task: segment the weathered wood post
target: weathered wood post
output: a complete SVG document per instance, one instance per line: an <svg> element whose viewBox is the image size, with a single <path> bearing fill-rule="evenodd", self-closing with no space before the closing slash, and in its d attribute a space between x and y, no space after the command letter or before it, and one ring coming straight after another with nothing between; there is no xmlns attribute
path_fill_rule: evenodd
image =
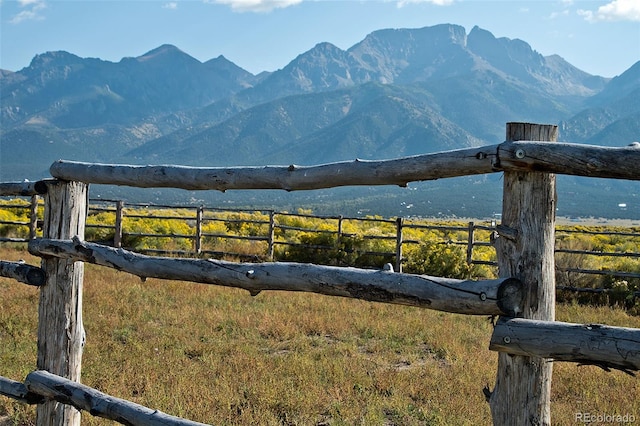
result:
<svg viewBox="0 0 640 426"><path fill-rule="evenodd" d="M342 262L341 262L343 255L342 244L343 222L344 219L342 215L339 215L337 225L337 230L335 247L336 255L336 266L340 266Z"/></svg>
<svg viewBox="0 0 640 426"><path fill-rule="evenodd" d="M504 172L504 181L502 223L498 227L496 247L500 277L515 277L525 285L522 318L553 321L555 317L554 234L556 202L555 174L532 172ZM520 356L499 353L497 377L495 387L489 399L494 425L550 425L550 396L552 372L552 362L544 358ZM522 123L507 123L506 142L521 140L544 141L557 141L557 126ZM517 150L512 161L525 158L528 154L523 150Z"/></svg>
<svg viewBox="0 0 640 426"><path fill-rule="evenodd" d="M402 272L403 256L403 225L404 225L402 217L397 217L396 222L396 254L395 271L400 273Z"/></svg>
<svg viewBox="0 0 640 426"><path fill-rule="evenodd" d="M466 254L467 258L467 265L470 266L472 265L473 259L474 235L475 225L473 221L469 222L468 223L468 233L467 250Z"/></svg>
<svg viewBox="0 0 640 426"><path fill-rule="evenodd" d="M275 211L271 210L269 213L268 248L268 257L269 261L273 261L274 259L275 232L276 223L275 216Z"/></svg>
<svg viewBox="0 0 640 426"><path fill-rule="evenodd" d="M123 213L124 203L121 199L116 202L115 230L114 235L114 247L118 248L122 247L123 229Z"/></svg>
<svg viewBox="0 0 640 426"><path fill-rule="evenodd" d="M81 362L85 337L82 318L82 296L84 263L51 257L42 259L42 265L47 277L45 285L40 289L37 355L37 368L71 380L79 382L81 373ZM87 184L78 182L49 181L45 197L45 210L43 232L44 238L63 239L70 239L75 236L84 237L87 208ZM51 401L37 406L37 426L80 425L80 413L76 408Z"/></svg>
<svg viewBox="0 0 640 426"><path fill-rule="evenodd" d="M202 251L202 246L201 248L202 240L202 225L203 219L204 207L205 206L201 205L196 208L196 226L195 235L194 250L196 255L200 255Z"/></svg>
<svg viewBox="0 0 640 426"><path fill-rule="evenodd" d="M37 237L38 214L38 200L39 198L37 194L31 196L30 207L30 211L29 234L29 239L33 239Z"/></svg>

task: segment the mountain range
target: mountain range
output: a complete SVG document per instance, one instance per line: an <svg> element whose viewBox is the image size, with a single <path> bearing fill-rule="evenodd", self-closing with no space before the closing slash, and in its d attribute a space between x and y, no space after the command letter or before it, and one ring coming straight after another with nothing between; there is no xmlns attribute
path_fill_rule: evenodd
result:
<svg viewBox="0 0 640 426"><path fill-rule="evenodd" d="M522 40L495 37L488 31L475 26L469 33L460 25L445 24L416 29L385 29L373 32L346 51L324 42L301 54L280 70L253 75L221 56L203 63L171 45L164 45L136 58L124 58L117 63L81 57L62 51L38 54L27 67L16 72L0 70L1 121L0 181L47 178L49 164L58 159L127 164L175 164L199 166L231 166L277 164L314 164L353 159L384 159L502 142L506 122L519 121L559 124L561 141L622 147L640 138L640 61L614 79L590 75L556 55L543 56ZM500 180L493 175L414 184L409 190L382 188L354 188L298 194L242 192L227 194L139 191L99 186L92 189L92 195L123 197L141 202L143 197L205 200L247 206L310 207L327 213L355 213L484 216L500 210ZM635 182L613 181L562 177L559 193L559 214L568 215L640 218L640 186ZM594 196L603 201L594 206Z"/></svg>

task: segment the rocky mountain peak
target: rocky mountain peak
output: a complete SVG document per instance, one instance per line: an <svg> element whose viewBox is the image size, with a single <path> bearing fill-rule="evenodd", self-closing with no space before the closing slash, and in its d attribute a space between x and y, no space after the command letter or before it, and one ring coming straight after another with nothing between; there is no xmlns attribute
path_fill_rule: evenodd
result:
<svg viewBox="0 0 640 426"><path fill-rule="evenodd" d="M589 105L594 105L614 99L627 97L635 91L640 90L640 61L638 61L622 74L611 79L605 88L591 99L589 101ZM638 105L637 98L632 102Z"/></svg>
<svg viewBox="0 0 640 426"><path fill-rule="evenodd" d="M109 149L100 158L93 148L122 140L122 149L145 142L152 135L163 135L147 152L172 162L175 144L184 144L184 163L194 159L193 143L202 144L203 152L215 146L228 146L228 155L215 160L232 163L256 156L239 156L233 144L240 140L247 145L246 153L259 152L267 139L279 146L291 145L291 153L301 143L332 145L346 158L359 152L346 150L345 146L357 147L359 143L386 144L399 152L422 152L443 134L449 134L451 147L458 140L490 142L502 136L505 121L520 119L554 123L570 117L584 107L588 96L611 111L609 100L617 100L619 118L638 102L629 93L640 82L640 62L610 83L608 90L603 90L608 80L583 72L556 55L544 57L522 40L495 37L492 33L476 26L468 34L463 26L449 24L413 29L385 29L373 32L346 51L328 42L319 43L277 71L254 76L221 55L203 63L168 43L135 57L126 58L117 63L78 56L65 52L47 52L36 56L29 67L15 73L1 72L3 146L13 146L15 157L5 156L1 167L15 167L26 132L44 132L41 140L67 140L73 134L77 145L88 146L86 160L108 161ZM598 130L613 122L603 115ZM372 144L371 154L382 155ZM585 127L580 119L572 128ZM216 133L204 134L204 129L215 129ZM601 91L609 97L592 97ZM268 120L278 116L276 125Z"/></svg>
<svg viewBox="0 0 640 426"><path fill-rule="evenodd" d="M529 44L519 39L497 38L490 32L475 26L469 34L467 41L467 46L469 50L480 56L499 69L504 71L511 72L522 68L527 69L538 69L544 66L544 57L540 54L531 48Z"/></svg>
<svg viewBox="0 0 640 426"><path fill-rule="evenodd" d="M32 60L28 68L32 69L51 68L68 66L74 64L81 63L83 59L75 55L65 51L49 51L35 56Z"/></svg>
<svg viewBox="0 0 640 426"><path fill-rule="evenodd" d="M168 44L164 44L136 58L137 61L143 63L149 62L170 64L183 63L188 63L194 65L202 64L198 60L192 57L173 45Z"/></svg>

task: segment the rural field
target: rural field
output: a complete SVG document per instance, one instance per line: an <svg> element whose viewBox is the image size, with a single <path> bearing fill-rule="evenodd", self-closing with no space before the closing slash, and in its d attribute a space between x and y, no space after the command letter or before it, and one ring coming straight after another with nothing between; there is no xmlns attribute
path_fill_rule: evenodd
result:
<svg viewBox="0 0 640 426"><path fill-rule="evenodd" d="M192 420L221 425L486 425L492 422L482 387L494 387L498 353L487 350L493 326L487 317L470 317L421 309L299 293L264 292L253 298L245 291L190 283L139 278L121 272L89 264L85 265L84 322L87 338L82 367L82 382L111 395ZM552 402L552 423L562 425L576 424L576 413L632 415L640 422L640 380L619 371L605 372L600 367L557 362L554 367ZM0 375L21 381L35 366L38 289L0 277ZM640 318L616 307L588 307L575 304L558 304L557 320L578 323L593 323L640 328ZM12 425L34 425L34 409L0 396L0 417ZM24 260L36 266L40 261L16 245L0 249L1 260ZM106 425L114 423L83 413L83 425Z"/></svg>

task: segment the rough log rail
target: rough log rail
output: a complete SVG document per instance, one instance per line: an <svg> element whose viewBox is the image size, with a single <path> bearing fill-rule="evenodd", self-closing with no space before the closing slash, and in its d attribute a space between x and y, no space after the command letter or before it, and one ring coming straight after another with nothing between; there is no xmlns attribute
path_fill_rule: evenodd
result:
<svg viewBox="0 0 640 426"><path fill-rule="evenodd" d="M0 276L9 278L13 278L23 283L38 287L44 285L46 278L45 272L40 268L27 264L22 261L18 262L0 261Z"/></svg>
<svg viewBox="0 0 640 426"><path fill-rule="evenodd" d="M506 171L533 171L595 177L640 180L640 173L637 167L640 162L640 143L634 143L626 147L615 148L566 143L555 143L528 141L517 141L481 147L448 151L389 160L371 161L358 160L313 166L280 166L213 168L161 165L122 165L89 163L60 160L52 164L50 171L52 176L63 180L138 187L170 187L191 190L266 189L305 190L345 186L368 185L394 185L405 186L410 182Z"/></svg>
<svg viewBox="0 0 640 426"><path fill-rule="evenodd" d="M25 196L40 195L46 193L47 189L45 181L25 181L23 182L10 182L0 183L0 196Z"/></svg>
<svg viewBox="0 0 640 426"><path fill-rule="evenodd" d="M640 370L640 329L614 327L598 324L577 324L501 317L496 324L491 339L489 349L514 355L529 356L594 365L607 369L611 368L621 370L628 373Z"/></svg>
<svg viewBox="0 0 640 426"><path fill-rule="evenodd" d="M508 278L494 280L474 281L395 273L389 268L383 271L293 263L240 263L212 260L153 257L78 240L35 239L29 242L29 250L32 254L46 258L51 256L107 266L139 276L211 284L245 289L255 296L263 290L303 291L327 295L348 297L371 301L416 306L449 312L478 315L501 315L516 316L522 309L522 286L519 280Z"/></svg>
<svg viewBox="0 0 640 426"><path fill-rule="evenodd" d="M30 395L40 395L64 404L71 405L80 410L84 410L95 416L104 418L118 422L122 424L133 426L205 426L205 424L183 419L166 414L160 411L151 409L132 402L110 396L87 386L78 383L50 373L43 370L31 372L26 378L24 386L28 389Z"/></svg>
<svg viewBox="0 0 640 426"><path fill-rule="evenodd" d="M41 396L29 392L26 386L22 383L0 376L0 395L2 395L16 400L22 403L31 404L37 404L43 402L44 398Z"/></svg>

